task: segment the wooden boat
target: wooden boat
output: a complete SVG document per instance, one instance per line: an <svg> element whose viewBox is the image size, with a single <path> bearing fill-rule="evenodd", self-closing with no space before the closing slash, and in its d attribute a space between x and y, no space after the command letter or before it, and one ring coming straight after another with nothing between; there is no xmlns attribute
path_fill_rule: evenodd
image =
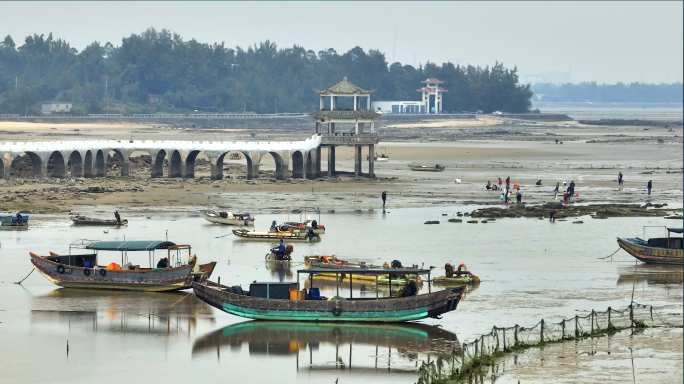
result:
<svg viewBox="0 0 684 384"><path fill-rule="evenodd" d="M647 263L660 264L668 264L683 265L683 244L682 237L671 237L671 233L682 234L683 228L666 228L668 237L664 238L651 238L647 240L639 238L617 238L618 245L628 253L640 261Z"/></svg>
<svg viewBox="0 0 684 384"><path fill-rule="evenodd" d="M238 287L229 287L208 281L204 283L193 283L193 289L197 297L222 311L238 316L262 320L333 322L400 322L417 320L429 317L436 318L448 312L456 310L464 287L450 288L441 291L424 294L412 294L400 297L380 297L376 292L376 298L353 298L350 290L350 297L346 300L338 296L324 301L316 288L310 288L308 293L299 290L299 273L305 273L310 275L310 287L313 282L313 274L328 273L327 269L306 269L297 271L298 277L296 283L251 283L249 292L244 292ZM338 272L348 274L351 282L355 275L414 274L412 275L430 274L430 270L414 269L342 269ZM290 299L286 298L288 290Z"/></svg>
<svg viewBox="0 0 684 384"><path fill-rule="evenodd" d="M286 222L280 226L276 225L274 221L269 230L269 232L286 232L290 231L297 232L306 232L311 228L315 234L325 234L326 230L325 226L316 223L315 229L311 220L305 222Z"/></svg>
<svg viewBox="0 0 684 384"><path fill-rule="evenodd" d="M146 291L173 291L189 289L193 282L204 282L210 277L217 263L197 264L195 256L190 254L191 247L187 245L179 245L166 241L102 241L80 240L71 244L68 255L61 255L51 252L49 256L40 256L30 252L31 261L36 269L52 283L62 287L71 288L106 289ZM141 268L137 265L119 265L111 262L108 266L98 264L101 258L99 252L110 251L121 253L122 263L129 260L129 253L136 252L148 253L150 268ZM155 250L167 250L168 268L153 268L152 264ZM188 262L182 262L180 251L188 251ZM73 249L86 249L95 253L73 253Z"/></svg>
<svg viewBox="0 0 684 384"><path fill-rule="evenodd" d="M278 241L282 239L288 241L298 241L315 242L320 241L320 237L316 235L313 237L307 233L295 232L277 232L273 233L267 232L250 232L244 228L240 230L232 230L233 234L239 238L247 240L270 241Z"/></svg>
<svg viewBox="0 0 684 384"><path fill-rule="evenodd" d="M415 164L413 165L409 165L410 169L414 171L419 171L438 172L442 172L445 168L445 166L436 165L435 167L431 167Z"/></svg>
<svg viewBox="0 0 684 384"><path fill-rule="evenodd" d="M26 226L28 225L29 215L21 215L22 219L22 220L21 224L20 224L16 215L12 216L10 215L0 215L0 226L6 227L15 226Z"/></svg>
<svg viewBox="0 0 684 384"><path fill-rule="evenodd" d="M202 210L201 213L204 219L210 222L215 224L232 225L247 226L254 225L254 218L249 215L248 213L244 214L233 214L229 212L216 212L212 210Z"/></svg>
<svg viewBox="0 0 684 384"><path fill-rule="evenodd" d="M316 278L332 278L344 280L347 276L343 273L338 272L337 270L354 268L355 269L376 269L385 268L385 266L380 266L368 265L364 262L354 263L339 259L332 255L310 255L304 257L304 263L307 268L314 269L325 269L331 272L317 274ZM359 275L354 279L370 283L376 283L382 285L390 285L390 280L388 275ZM394 285L404 284L409 281L414 280L421 286L424 281L418 277L417 280L398 276L393 276L391 280ZM394 269L404 269L399 262L398 268ZM413 269L418 267L414 264Z"/></svg>
<svg viewBox="0 0 684 384"><path fill-rule="evenodd" d="M389 158L389 157L384 154L379 154L381 155L375 154L374 157L374 161L377 162L388 162ZM368 154L367 157L366 155L368 161L370 158Z"/></svg>
<svg viewBox="0 0 684 384"><path fill-rule="evenodd" d="M91 218L83 216L75 216L71 218L73 224L76 225L104 226L123 226L128 224L128 220L124 219L119 222L114 219L99 219Z"/></svg>

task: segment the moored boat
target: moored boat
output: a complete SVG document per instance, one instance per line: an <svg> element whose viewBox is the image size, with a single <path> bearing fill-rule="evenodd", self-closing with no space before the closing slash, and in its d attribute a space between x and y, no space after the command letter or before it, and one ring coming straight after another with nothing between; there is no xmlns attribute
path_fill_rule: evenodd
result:
<svg viewBox="0 0 684 384"><path fill-rule="evenodd" d="M445 266L445 276L432 278L432 283L439 286L460 286L468 284L476 284L480 283L480 278L468 271L465 264L460 264L455 271L453 267L449 262Z"/></svg>
<svg viewBox="0 0 684 384"><path fill-rule="evenodd" d="M418 295L415 287L407 291L402 290L398 297L380 297L376 292L376 298L353 298L353 291L347 299L337 296L329 299L321 297L319 289L299 290L299 275L296 283L252 283L248 292L243 291L239 286L229 287L208 281L204 283L193 283L193 289L197 297L222 311L238 316L260 320L354 322L400 322L417 320L429 317L436 318L445 313L456 310L464 289L463 287L449 288L441 291ZM430 270L416 269L341 269L340 272L350 275L350 281L357 275L411 274L413 275L430 274ZM323 269L306 269L297 271L298 276L300 273L309 274L311 283L315 274L329 272Z"/></svg>
<svg viewBox="0 0 684 384"><path fill-rule="evenodd" d="M105 226L123 226L128 224L128 220L126 219L121 220L120 222L114 219L100 219L92 218L78 215L71 218L72 223L75 225Z"/></svg>
<svg viewBox="0 0 684 384"><path fill-rule="evenodd" d="M268 232L251 232L245 229L231 231L234 235L241 239L249 240L268 241L276 241L280 240L291 241L300 241L313 242L320 241L320 237L316 233L290 232L276 232L272 233Z"/></svg>
<svg viewBox="0 0 684 384"><path fill-rule="evenodd" d="M166 241L102 241L80 240L71 244L67 256L50 252L50 256L40 256L30 252L31 261L36 269L52 283L62 287L73 288L107 289L149 291L176 291L190 288L192 283L206 281L211 275L217 262L198 264L196 256L191 254L189 245L179 245ZM135 252L147 253L150 264L149 269L130 264L129 254ZM107 265L100 265L101 259L100 252L111 251L120 253L123 266L112 262ZM156 268L152 267L155 250L166 250L167 257L161 259ZM93 251L93 253L74 253L74 249L83 249ZM187 262L181 258L186 249L188 253Z"/></svg>
<svg viewBox="0 0 684 384"><path fill-rule="evenodd" d="M21 216L21 223L18 219L17 215L11 216L13 215L0 215L0 226L8 227L13 226L24 226L28 225L28 223L29 215L25 215L17 214Z"/></svg>
<svg viewBox="0 0 684 384"><path fill-rule="evenodd" d="M216 212L212 210L201 210L202 217L206 220L210 222L215 224L232 225L247 226L254 225L254 218L249 213L239 214L234 214L230 212Z"/></svg>
<svg viewBox="0 0 684 384"><path fill-rule="evenodd" d="M306 232L310 229L317 234L325 234L326 232L325 226L319 224L314 220L309 220L305 222L286 222L281 225L277 225L274 220L268 232L286 232L290 231L295 232Z"/></svg>
<svg viewBox="0 0 684 384"><path fill-rule="evenodd" d="M664 238L650 238L646 240L639 238L617 238L618 245L628 253L640 261L647 263L660 264L668 264L683 265L683 242L682 237L671 237L671 233L682 234L683 228L666 228L668 237Z"/></svg>
<svg viewBox="0 0 684 384"><path fill-rule="evenodd" d="M431 167L415 164L409 165L409 167L414 171L419 171L438 172L442 172L445 168L445 166L441 166L438 164L433 167Z"/></svg>

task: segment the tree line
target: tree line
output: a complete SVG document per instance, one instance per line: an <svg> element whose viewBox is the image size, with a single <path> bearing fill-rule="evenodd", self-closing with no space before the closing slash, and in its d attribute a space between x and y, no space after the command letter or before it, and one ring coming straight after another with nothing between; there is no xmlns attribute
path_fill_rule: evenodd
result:
<svg viewBox="0 0 684 384"><path fill-rule="evenodd" d="M74 102L74 114L104 113L108 107L110 113L147 113L159 110L166 111L239 112L250 111L258 113L287 112L309 112L318 109L318 96L311 88L325 88L339 82L345 76L358 86L368 89L378 88L373 100L420 100L421 81L431 77L439 78L448 92L443 97L443 110L455 112L481 110L486 113L494 111L525 112L530 108L532 92L529 85L520 84L516 68L505 68L502 62L486 67L428 63L416 67L399 63L388 63L384 54L378 50L363 51L359 46L339 55L333 48L316 52L296 45L280 49L273 41L265 41L246 48L231 48L222 43L209 44L183 38L171 31L150 29L124 38L118 46L108 43L93 42L80 52L61 39L36 34L26 37L23 45L18 46L9 35L0 44L0 113L14 113L37 112L38 102L50 100ZM162 105L154 108L146 103L149 94L162 95Z"/></svg>
<svg viewBox="0 0 684 384"><path fill-rule="evenodd" d="M559 84L541 83L532 85L531 89L535 94L535 101L564 102L647 102L670 103L683 103L684 88L682 83L662 84L648 84L636 82L628 84L619 82L615 84L598 84L594 82L584 82L576 84Z"/></svg>

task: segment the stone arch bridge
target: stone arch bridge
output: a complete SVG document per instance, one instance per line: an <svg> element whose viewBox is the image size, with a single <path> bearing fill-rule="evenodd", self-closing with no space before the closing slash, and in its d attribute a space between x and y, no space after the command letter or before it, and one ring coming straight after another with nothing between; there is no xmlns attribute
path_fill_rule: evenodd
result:
<svg viewBox="0 0 684 384"><path fill-rule="evenodd" d="M71 163L71 177L106 177L108 155L113 152L118 158L121 164L121 176L129 176L130 157L133 152L147 152L152 160L151 174L153 178L163 177L164 159L168 160L168 178L193 178L196 158L201 152L208 157L211 164L211 180L219 180L223 179L223 161L228 152L240 152L247 161L247 178L252 179L258 177L261 160L264 156L272 156L276 164L276 180L286 180L290 175L290 165L293 178L315 178L321 174L321 135L315 135L305 141L281 142L235 142L123 140L88 141L26 142L12 142L0 143L0 177L9 178L11 164L19 155L26 154L30 158L34 177L47 177L47 167L49 159L53 158L54 170L54 177L62 178L67 177L68 164Z"/></svg>

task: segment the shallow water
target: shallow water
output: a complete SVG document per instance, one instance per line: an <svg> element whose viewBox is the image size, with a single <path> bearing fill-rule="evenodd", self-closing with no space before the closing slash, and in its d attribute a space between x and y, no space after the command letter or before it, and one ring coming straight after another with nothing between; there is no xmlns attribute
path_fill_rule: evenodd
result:
<svg viewBox="0 0 684 384"><path fill-rule="evenodd" d="M503 219L487 224L452 224L445 221L454 214L474 207L451 207L324 214L319 221L328 228L319 244L294 243L294 259L290 270L272 268L263 261L270 244L237 239L228 234L232 228L212 225L199 218L133 219L125 229L108 229L107 235L98 227L71 227L66 221L34 225L27 231L0 231L0 382L91 382L96 374L98 382L210 380L219 383L240 379L252 382L354 382L416 382L419 362L438 358L459 342L470 341L493 326L532 325L540 320L555 321L588 311L627 307L634 288L634 301L682 313L682 267L636 265L631 257L620 250L611 260L599 260L617 250L616 237L641 237L643 225L681 225L663 218L619 218L604 220L581 218L585 224L527 219ZM200 262L218 261L212 280L221 277L222 284L248 286L250 281L295 280L302 256L309 254L334 254L343 259L380 263L399 260L406 265L436 266L435 275L442 275L445 262L464 264L483 280L479 287L470 289L456 311L445 315L442 320L428 319L416 325L352 325L249 323L203 304L190 293L144 294L59 289L35 272L21 285L14 285L32 269L27 253L63 252L71 241L82 238L108 240L164 239L167 229L169 241L192 245ZM256 230L265 230L273 220L285 221L288 215L258 215ZM374 287L355 283L354 294L375 295ZM146 253L130 261L147 266ZM660 237L662 229L650 228L647 235ZM441 225L424 225L425 220L441 220ZM108 261L120 262L120 256L114 253ZM329 283L322 287L332 292L334 285ZM97 372L116 369L116 375ZM38 224L41 215L31 217Z"/></svg>

